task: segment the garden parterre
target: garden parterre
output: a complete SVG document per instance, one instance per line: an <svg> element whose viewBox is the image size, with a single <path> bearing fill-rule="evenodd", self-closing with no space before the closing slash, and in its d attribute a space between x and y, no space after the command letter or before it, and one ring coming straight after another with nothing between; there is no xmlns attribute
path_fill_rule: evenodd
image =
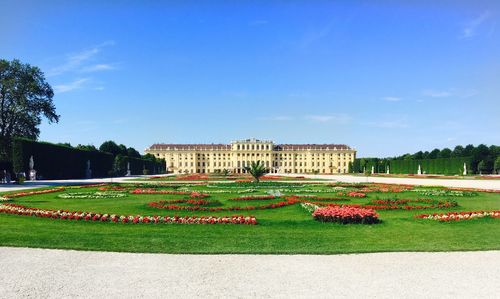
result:
<svg viewBox="0 0 500 299"><path fill-rule="evenodd" d="M470 234L484 235L477 245L471 242L462 248L500 248L496 233L500 228L499 221L490 217L468 217L476 219L457 233L455 228L444 228L439 226L441 221L431 222L429 217L417 217L417 210L425 209L428 215L432 215L470 211L496 211L500 209L500 194L486 193L475 190L460 193L440 192L445 188L414 188L425 193L412 191L412 187L375 184L322 184L278 182L267 181L258 185L246 182L237 183L181 184L121 184L65 187L3 195L8 202L0 203L0 224L19 229L24 225L37 227L38 235L34 234L27 238L20 239L5 231L0 232L0 236L6 235L7 239L1 239L0 244L28 246L30 241L43 247L41 240L50 238L42 232L48 227L63 231L68 238L84 235L88 241L83 244L71 246L55 241L58 247L119 250L130 251L125 246L114 243L106 245L97 244L87 231L116 231L116 236L127 237L122 231L132 223L165 224L169 223L190 224L258 224L251 226L253 231L241 230L232 225L215 227L210 231L200 228L182 228L178 225L160 226L152 232L150 226L139 225L144 235L130 234L129 239L135 242L133 247L140 251L156 251L143 244L160 243L173 245L174 249L162 247L161 252L277 252L304 253L353 252L405 248L409 250L443 250L456 243L443 244L442 240L432 239L432 235L446 234L444 240ZM423 243L415 244L415 240L404 240L409 233L421 237ZM339 238L347 238L349 244L326 245ZM387 246L387 239L399 236L401 241ZM360 223L353 225L343 225L323 222L330 220L342 223ZM480 225L497 227L497 230L480 230ZM204 249L187 246L204 242ZM286 248L279 246L280 242L293 243ZM156 234L163 235L170 241L157 239ZM101 223L108 223L109 228L97 227ZM358 238L364 238L367 242L359 244ZM268 195L275 192L279 190L280 196ZM33 214L52 215L41 217ZM361 216L371 217L364 221ZM231 240L237 244L226 244ZM128 224L117 226L112 223ZM240 233L242 238L234 239Z"/></svg>

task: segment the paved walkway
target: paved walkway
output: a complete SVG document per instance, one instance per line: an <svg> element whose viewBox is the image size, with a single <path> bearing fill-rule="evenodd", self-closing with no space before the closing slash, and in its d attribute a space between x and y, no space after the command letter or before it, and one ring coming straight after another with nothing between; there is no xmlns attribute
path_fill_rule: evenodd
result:
<svg viewBox="0 0 500 299"><path fill-rule="evenodd" d="M311 255L185 255L116 253L16 248L0 247L0 298L32 297L125 298L192 298L397 298L497 298L500 293L500 251L435 253L383 253L323 256Z"/></svg>

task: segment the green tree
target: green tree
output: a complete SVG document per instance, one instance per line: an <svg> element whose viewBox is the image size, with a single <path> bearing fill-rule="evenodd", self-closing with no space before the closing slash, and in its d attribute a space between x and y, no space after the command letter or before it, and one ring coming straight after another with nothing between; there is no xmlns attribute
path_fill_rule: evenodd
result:
<svg viewBox="0 0 500 299"><path fill-rule="evenodd" d="M139 152L135 149L131 147L130 146L127 150L127 156L133 158L141 158L141 156Z"/></svg>
<svg viewBox="0 0 500 299"><path fill-rule="evenodd" d="M71 143L67 142L63 143L57 143L57 145L59 145L67 147L72 148L72 147Z"/></svg>
<svg viewBox="0 0 500 299"><path fill-rule="evenodd" d="M419 160L423 159L423 154L425 154L421 151L418 152L413 155L413 157L415 160Z"/></svg>
<svg viewBox="0 0 500 299"><path fill-rule="evenodd" d="M116 156L121 153L122 150L121 149L114 141L105 141L99 148L99 150L103 152L107 152L112 154L115 156Z"/></svg>
<svg viewBox="0 0 500 299"><path fill-rule="evenodd" d="M451 156L454 157L464 157L464 147L460 145L457 145L452 152Z"/></svg>
<svg viewBox="0 0 500 299"><path fill-rule="evenodd" d="M441 150L438 156L440 158L450 158L452 153L451 149L447 148L445 148Z"/></svg>
<svg viewBox="0 0 500 299"><path fill-rule="evenodd" d="M260 177L264 176L267 172L267 170L264 165L261 161L257 161L257 162L252 161L250 167L245 167L245 170L251 174L254 178L255 182L259 182Z"/></svg>
<svg viewBox="0 0 500 299"><path fill-rule="evenodd" d="M229 174L229 170L225 168L222 170L222 174L225 176L228 176Z"/></svg>
<svg viewBox="0 0 500 299"><path fill-rule="evenodd" d="M475 149L474 145L470 144L466 146L463 151L463 156L465 157L472 156L473 154L474 149Z"/></svg>
<svg viewBox="0 0 500 299"><path fill-rule="evenodd" d="M78 144L75 148L77 149L91 151L98 151L98 149L93 145L86 145Z"/></svg>
<svg viewBox="0 0 500 299"><path fill-rule="evenodd" d="M10 155L11 142L13 137L24 137L29 139L36 140L40 133L39 127L43 117L47 119L49 123L58 122L60 117L57 113L53 101L54 92L51 87L45 80L43 72L37 67L22 63L18 60L8 61L0 58L0 158L8 159Z"/></svg>
<svg viewBox="0 0 500 299"><path fill-rule="evenodd" d="M429 159L433 159L438 158L438 157L440 154L440 150L436 148L437 149L432 150L429 154L428 157Z"/></svg>

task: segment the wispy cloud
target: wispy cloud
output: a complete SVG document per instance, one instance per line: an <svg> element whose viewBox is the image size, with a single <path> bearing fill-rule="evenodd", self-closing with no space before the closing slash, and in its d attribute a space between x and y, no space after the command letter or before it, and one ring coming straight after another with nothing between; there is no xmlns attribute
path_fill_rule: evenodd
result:
<svg viewBox="0 0 500 299"><path fill-rule="evenodd" d="M89 81L91 79L87 78L81 78L83 79L78 79L69 83L65 84L55 85L54 87L54 91L57 93L63 93L79 89L83 87L85 83Z"/></svg>
<svg viewBox="0 0 500 299"><path fill-rule="evenodd" d="M254 20L248 23L250 24L248 25L253 26L260 26L265 25L269 23L269 21L265 20Z"/></svg>
<svg viewBox="0 0 500 299"><path fill-rule="evenodd" d="M111 64L94 64L96 65L87 66L82 68L81 71L81 72L86 73L93 72L106 71L115 70L116 68L116 66Z"/></svg>
<svg viewBox="0 0 500 299"><path fill-rule="evenodd" d="M452 95L453 94L449 91L437 90L429 89L423 91L423 95L425 96L437 98L448 97Z"/></svg>
<svg viewBox="0 0 500 299"><path fill-rule="evenodd" d="M304 116L304 119L315 122L324 123L328 123L333 122L337 124L346 124L350 122L351 121L351 117L349 115L345 114L329 114L327 115L308 115Z"/></svg>
<svg viewBox="0 0 500 299"><path fill-rule="evenodd" d="M468 39L473 37L478 34L477 33L479 27L486 21L491 17L491 13L489 11L485 11L482 13L477 17L467 22L460 37L463 39Z"/></svg>
<svg viewBox="0 0 500 299"><path fill-rule="evenodd" d="M385 96L387 97L382 97L382 100L390 102L398 102L402 100L403 99L399 97L389 96Z"/></svg>
<svg viewBox="0 0 500 299"><path fill-rule="evenodd" d="M63 74L72 71L80 71L88 66L82 66L87 62L91 60L101 51L103 47L115 45L115 41L107 41L100 44L83 50L75 53L69 54L67 56L64 63L58 66L53 67L47 72L47 76L55 76Z"/></svg>
<svg viewBox="0 0 500 299"><path fill-rule="evenodd" d="M452 89L443 90L427 89L422 92L423 95L429 97L438 98L457 97L466 98L474 96L478 94L478 91L474 89L464 89L450 88Z"/></svg>

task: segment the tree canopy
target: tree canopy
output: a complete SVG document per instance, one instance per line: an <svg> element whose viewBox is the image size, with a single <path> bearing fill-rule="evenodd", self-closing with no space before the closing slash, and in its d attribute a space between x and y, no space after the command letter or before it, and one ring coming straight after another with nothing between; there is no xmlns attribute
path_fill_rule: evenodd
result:
<svg viewBox="0 0 500 299"><path fill-rule="evenodd" d="M0 155L7 155L7 150L13 137L23 137L36 140L40 133L39 126L44 116L51 123L59 121L60 116L56 113L56 109L52 100L54 95L53 89L46 81L43 72L37 67L22 63L18 60L8 61L0 58L0 138L1 148L4 152L0 152Z"/></svg>

